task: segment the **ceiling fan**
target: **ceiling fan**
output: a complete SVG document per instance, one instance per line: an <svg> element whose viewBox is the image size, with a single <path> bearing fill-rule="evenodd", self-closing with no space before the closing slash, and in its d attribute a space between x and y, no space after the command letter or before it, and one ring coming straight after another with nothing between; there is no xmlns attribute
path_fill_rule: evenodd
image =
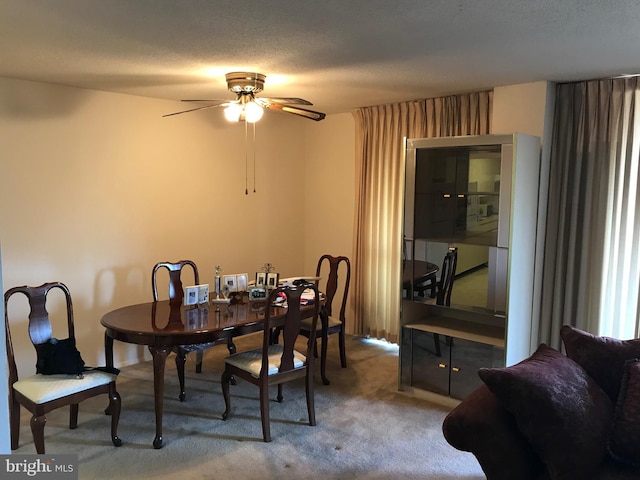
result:
<svg viewBox="0 0 640 480"><path fill-rule="evenodd" d="M250 123L258 121L262 116L264 109L284 112L293 114L317 121L323 120L327 116L323 113L296 106L297 105L313 105L309 101L298 98L274 98L256 97L255 95L263 90L266 76L260 73L240 72L232 72L225 75L228 89L237 95L236 100L229 101L221 100L181 100L185 102L217 102L213 104L163 115L165 117L216 107L225 107L225 117L231 121L245 120Z"/></svg>

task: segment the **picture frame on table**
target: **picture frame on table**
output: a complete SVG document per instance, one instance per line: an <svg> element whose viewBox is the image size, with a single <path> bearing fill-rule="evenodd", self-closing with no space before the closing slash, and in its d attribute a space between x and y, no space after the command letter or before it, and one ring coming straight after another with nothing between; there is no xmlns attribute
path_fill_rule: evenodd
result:
<svg viewBox="0 0 640 480"><path fill-rule="evenodd" d="M248 274L246 273L236 274L236 291L241 292L246 292L248 289Z"/></svg>
<svg viewBox="0 0 640 480"><path fill-rule="evenodd" d="M207 284L201 284L203 285L198 285L198 304L208 303L209 301L209 285Z"/></svg>
<svg viewBox="0 0 640 480"><path fill-rule="evenodd" d="M223 278L223 285L227 287L228 291L229 292L233 292L237 291L236 275L224 275Z"/></svg>
<svg viewBox="0 0 640 480"><path fill-rule="evenodd" d="M266 286L267 284L267 273L265 272L256 272L256 280L255 285L259 287Z"/></svg>
<svg viewBox="0 0 640 480"><path fill-rule="evenodd" d="M250 301L266 300L267 296L267 290L266 286L262 285L263 286L252 286L248 288L248 297Z"/></svg>
<svg viewBox="0 0 640 480"><path fill-rule="evenodd" d="M279 275L278 273L270 272L271 273L267 273L266 281L266 285L268 289L274 289L278 287Z"/></svg>
<svg viewBox="0 0 640 480"><path fill-rule="evenodd" d="M191 286L185 287L184 299L183 300L185 306L196 305L198 304L199 290L199 286Z"/></svg>

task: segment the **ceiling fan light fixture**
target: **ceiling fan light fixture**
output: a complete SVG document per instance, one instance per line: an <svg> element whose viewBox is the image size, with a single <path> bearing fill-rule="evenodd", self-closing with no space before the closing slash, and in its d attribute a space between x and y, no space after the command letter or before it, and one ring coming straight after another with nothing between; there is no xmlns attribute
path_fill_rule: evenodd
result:
<svg viewBox="0 0 640 480"><path fill-rule="evenodd" d="M190 102L208 102L208 105L163 115L165 117L222 106L224 106L224 114L228 121L235 122L243 121L254 123L261 119L264 113L264 109L289 113L316 121L324 119L326 114L293 105L313 105L308 101L300 98L290 97L256 98L255 94L263 90L266 76L258 73L244 72L232 72L226 74L227 86L230 91L236 94L236 100L229 102L221 100L207 100L203 99L183 100Z"/></svg>
<svg viewBox="0 0 640 480"><path fill-rule="evenodd" d="M231 102L224 110L225 118L231 122L238 122L243 111L243 106L235 102Z"/></svg>
<svg viewBox="0 0 640 480"><path fill-rule="evenodd" d="M250 123L254 123L261 119L264 112L262 107L255 102L251 101L244 105L244 112L246 121Z"/></svg>
<svg viewBox="0 0 640 480"><path fill-rule="evenodd" d="M265 75L259 73L245 72L232 72L225 75L228 89L237 94L257 93L263 90L266 77Z"/></svg>

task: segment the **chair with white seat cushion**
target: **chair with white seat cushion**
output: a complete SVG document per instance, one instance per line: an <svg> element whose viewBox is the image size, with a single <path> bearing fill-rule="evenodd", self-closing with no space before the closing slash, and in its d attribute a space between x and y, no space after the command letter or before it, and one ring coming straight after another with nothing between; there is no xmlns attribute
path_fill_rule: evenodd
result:
<svg viewBox="0 0 640 480"><path fill-rule="evenodd" d="M113 445L119 446L123 443L117 435L117 429L122 401L116 389L116 375L98 370L93 370L81 376L64 374L46 375L40 373L19 379L16 366L10 332L8 308L10 297L16 293L22 293L27 297L30 309L29 318L29 335L37 353L52 337L52 327L46 307L47 295L51 289L56 288L63 291L66 303L66 311L68 338L74 339L74 321L71 297L68 289L63 283L53 282L36 287L23 286L10 289L4 294L6 346L9 376L9 395L11 450L17 449L19 444L20 416L20 406L23 406L33 414L30 423L37 454L45 454L44 433L47 412L68 405L70 406L69 429L77 429L79 403L88 398L102 394L108 395L109 405L107 411L111 416L111 438Z"/></svg>
<svg viewBox="0 0 640 480"><path fill-rule="evenodd" d="M312 282L297 286L280 287L271 291L266 304L262 347L254 350L233 354L225 358L225 368L221 378L222 390L226 408L222 418L226 421L230 415L230 383L233 376L238 377L260 387L260 404L263 438L265 442L270 442L269 385L278 385L277 401L282 402L283 383L300 378L305 378L305 386L309 425L316 425L314 401L314 363L313 348L318 317L320 299L317 287ZM303 316L310 318L310 335L311 341L307 343L306 355L294 350L295 342L299 335ZM275 315L275 310L282 307L270 307L280 294L285 294L287 303L287 309L284 315ZM300 305L302 293L309 288L313 292L312 303L308 310L303 311ZM283 335L283 344L271 344L271 331L276 328L280 328Z"/></svg>

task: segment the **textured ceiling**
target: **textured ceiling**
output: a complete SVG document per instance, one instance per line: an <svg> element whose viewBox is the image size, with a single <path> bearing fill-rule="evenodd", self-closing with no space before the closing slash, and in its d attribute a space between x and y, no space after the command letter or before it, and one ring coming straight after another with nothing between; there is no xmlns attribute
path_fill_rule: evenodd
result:
<svg viewBox="0 0 640 480"><path fill-rule="evenodd" d="M257 71L268 76L263 96L295 96L314 102L314 109L330 113L347 112L357 107L445 95L533 81L569 81L640 72L640 0L625 0L208 0L0 0L0 76L167 99L200 98L231 99L236 97L226 90L224 74L231 71Z"/></svg>

